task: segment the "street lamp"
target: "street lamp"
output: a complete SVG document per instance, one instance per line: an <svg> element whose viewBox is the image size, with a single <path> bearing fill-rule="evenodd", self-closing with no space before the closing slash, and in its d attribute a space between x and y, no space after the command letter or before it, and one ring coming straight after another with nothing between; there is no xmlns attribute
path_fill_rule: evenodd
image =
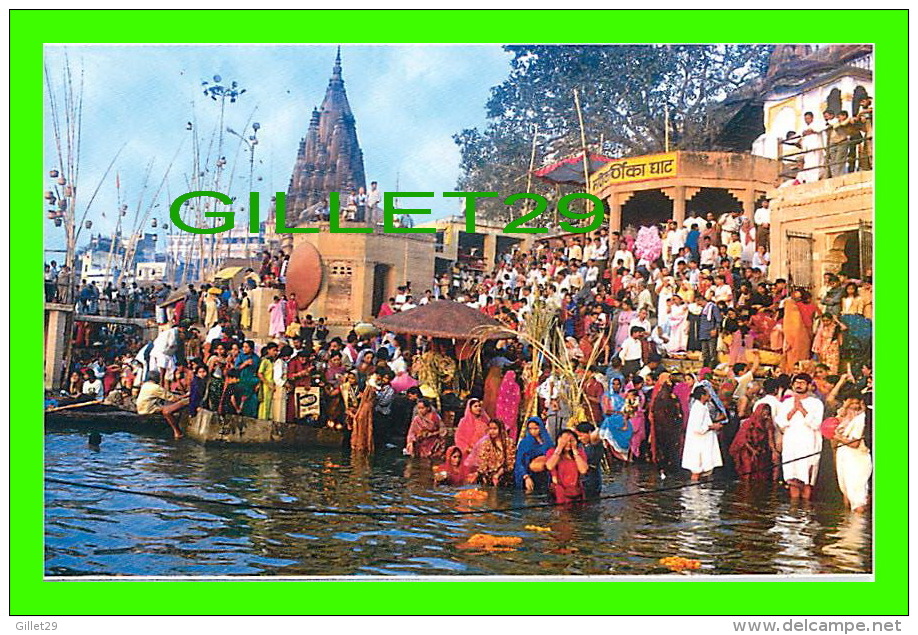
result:
<svg viewBox="0 0 918 635"><path fill-rule="evenodd" d="M211 80L202 80L203 94L220 103L220 115L218 129L218 142L215 178L213 190L220 191L220 181L223 169L226 164L226 159L223 153L225 105L228 99L230 103L235 103L240 96L248 90L240 87L238 82L234 80L224 83L221 75L213 75ZM216 267L217 243L220 239L217 235L211 239L211 263Z"/></svg>
<svg viewBox="0 0 918 635"><path fill-rule="evenodd" d="M255 148L258 144L257 134L261 127L260 123L254 122L251 126L253 133L246 138L246 137L229 127L225 128L227 132L239 138L241 142L245 144L249 153L250 164L249 177L249 192L252 193L253 183L255 153ZM250 257L250 237L246 235L245 242L245 255L247 261Z"/></svg>

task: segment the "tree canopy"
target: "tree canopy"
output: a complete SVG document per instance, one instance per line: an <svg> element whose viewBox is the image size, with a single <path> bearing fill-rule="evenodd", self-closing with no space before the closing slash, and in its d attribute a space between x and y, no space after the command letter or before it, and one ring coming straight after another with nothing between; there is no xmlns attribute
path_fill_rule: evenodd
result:
<svg viewBox="0 0 918 635"><path fill-rule="evenodd" d="M603 46L515 45L503 47L513 54L510 74L502 84L493 88L486 106L488 122L484 129L468 128L453 136L461 151L461 175L457 186L461 190L516 192L525 190L534 134L537 128L536 166L581 150L580 130L572 93L576 89L579 94L589 150L612 156L632 156L664 151L666 113L668 109L670 150L715 150L715 140L729 114L720 104L728 96L765 74L772 47L765 45L629 45ZM501 206L497 199L479 201L483 212L493 215ZM552 186L533 182L533 191L551 194Z"/></svg>

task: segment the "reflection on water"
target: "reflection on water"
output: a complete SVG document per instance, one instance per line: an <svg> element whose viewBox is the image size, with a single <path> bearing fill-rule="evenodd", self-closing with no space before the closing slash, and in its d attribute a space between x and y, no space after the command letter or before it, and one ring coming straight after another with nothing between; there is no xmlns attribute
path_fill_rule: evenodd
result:
<svg viewBox="0 0 918 635"><path fill-rule="evenodd" d="M476 515L378 518L239 508L203 503L172 502L151 497L74 488L52 483L46 485L46 575L545 575L672 574L658 565L659 558L676 555L700 560L703 566L690 574L809 574L870 572L872 558L871 519L845 512L838 499L791 506L784 492L769 485L728 481L565 508L551 507ZM345 452L322 450L274 452L203 448L190 442L177 443L123 433L107 434L98 453L87 447L85 434L63 432L46 435L46 474L51 477L242 503L376 511L438 511L511 506L544 501L510 491L492 491L488 500L470 503L456 500L453 490L432 488L429 467L391 452L354 465ZM649 490L682 482L672 478L661 481L655 469L633 464L605 475L604 495ZM523 543L507 552L458 548L475 533L522 537Z"/></svg>

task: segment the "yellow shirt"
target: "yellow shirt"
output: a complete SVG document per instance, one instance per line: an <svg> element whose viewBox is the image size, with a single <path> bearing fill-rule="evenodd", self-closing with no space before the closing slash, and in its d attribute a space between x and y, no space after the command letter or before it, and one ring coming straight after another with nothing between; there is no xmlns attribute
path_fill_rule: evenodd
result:
<svg viewBox="0 0 918 635"><path fill-rule="evenodd" d="M160 411L160 402L172 399L173 395L158 384L148 381L142 384L136 401L137 413L143 415L152 414Z"/></svg>
<svg viewBox="0 0 918 635"><path fill-rule="evenodd" d="M730 242L727 248L727 254L731 259L735 259L739 258L742 254L743 248L742 243L738 241Z"/></svg>

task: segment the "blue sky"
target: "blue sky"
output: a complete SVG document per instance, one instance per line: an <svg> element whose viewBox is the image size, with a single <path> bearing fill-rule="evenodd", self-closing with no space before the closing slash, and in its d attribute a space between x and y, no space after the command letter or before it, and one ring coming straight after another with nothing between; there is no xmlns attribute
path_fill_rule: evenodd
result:
<svg viewBox="0 0 918 635"><path fill-rule="evenodd" d="M148 163L154 161L147 197L152 197L168 164L179 152L154 214L161 226L167 217L168 201L187 191L186 176L191 172L191 138L184 125L196 116L201 137L209 139L218 119L219 106L202 94L201 82L219 74L224 82L235 80L248 91L227 108L225 125L241 132L249 118L261 124L256 155L256 187L265 202L274 191L286 191L300 139L306 132L311 111L323 98L335 57L335 46L66 46L73 71L84 71L80 196L84 205L119 148L127 143L89 212L94 232L112 233L117 205L114 171L119 173L123 201L129 205L128 219L132 220ZM398 174L400 191L453 191L458 177L459 151L451 137L462 129L485 124L484 107L490 88L506 79L510 58L499 46L344 45L342 49L343 76L363 152L368 181L378 180L383 191L394 190ZM232 195L244 196L248 189L248 156L235 137L225 136L224 156L238 164ZM59 168L46 100L45 153L46 169ZM54 83L59 80L65 47L48 46L45 57ZM438 198L429 201L436 217L459 212L457 200ZM63 247L63 232L46 219L46 247ZM81 244L89 237L84 229Z"/></svg>

